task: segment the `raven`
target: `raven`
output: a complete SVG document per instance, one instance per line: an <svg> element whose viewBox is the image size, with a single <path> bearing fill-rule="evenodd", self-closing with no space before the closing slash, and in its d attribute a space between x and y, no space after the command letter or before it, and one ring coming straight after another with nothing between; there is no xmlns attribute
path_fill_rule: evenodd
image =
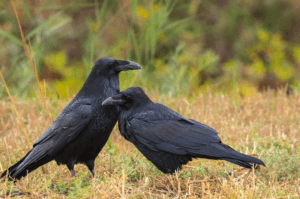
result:
<svg viewBox="0 0 300 199"><path fill-rule="evenodd" d="M120 133L124 138L133 143L144 156L148 159L160 170L165 173L173 173L177 170L181 169L181 166L192 160L192 158L200 158L225 160L230 162L248 168L252 168L251 164L258 165L258 164L265 165L261 160L243 154L236 151L230 147L222 143L217 131L212 128L201 123L184 117L165 106L161 104L152 102L140 87L131 87L114 96L110 97L103 102L102 105L115 105L120 107L120 111L118 121Z"/></svg>
<svg viewBox="0 0 300 199"><path fill-rule="evenodd" d="M30 151L18 162L3 173L1 177L6 176L8 171L9 180L14 180L19 179L40 166L56 159L57 165L66 164L72 175L75 176L74 168L74 164L81 163L85 164L94 177L94 160L101 150L107 141L113 128L117 121L118 117L118 107L106 107L101 105L105 99L120 92L119 89L119 74L121 71L141 69L140 65L134 62L117 60L109 58L101 58L95 63L89 76L81 89L75 97L64 109L52 124L39 138L35 143Z"/></svg>

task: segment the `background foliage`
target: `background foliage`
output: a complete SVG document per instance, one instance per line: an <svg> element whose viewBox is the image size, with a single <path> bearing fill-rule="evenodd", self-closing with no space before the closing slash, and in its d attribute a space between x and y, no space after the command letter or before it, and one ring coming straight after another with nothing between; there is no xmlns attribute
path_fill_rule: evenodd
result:
<svg viewBox="0 0 300 199"><path fill-rule="evenodd" d="M174 96L196 94L209 87L215 92L237 93L243 96L251 96L258 90L264 90L269 87L275 89L288 84L288 92L300 87L299 75L300 53L300 15L299 11L300 2L293 0L241 0L237 1L231 0L214 1L202 0L177 1L165 0L150 1L134 0L100 0L96 1L86 0L54 0L50 1L38 0L33 1L21 0L14 0L16 5L27 41L31 43L31 49L40 78L45 81L43 85L47 95L55 99L72 97L79 90L97 59L103 57L109 57L136 61L143 66L143 70L138 72L127 72L121 75L121 90L131 86L139 86L165 94L170 94ZM33 97L37 88L32 69L23 49L22 42L17 22L11 4L1 0L0 5L0 68L6 80L12 95L20 97ZM6 96L5 89L1 85L0 90L0 96Z"/></svg>
<svg viewBox="0 0 300 199"><path fill-rule="evenodd" d="M101 0L97 1L81 0L13 0L19 13L26 40L30 47L41 82L42 90L47 94L47 99L38 94L39 90L33 69L25 54L16 18L9 1L0 1L0 68L13 96L10 103L0 80L0 170L2 171L18 161L28 150L26 139L32 144L48 127L82 86L94 63L98 58L109 57L136 61L143 66L143 70L121 73L121 90L131 86L142 86L154 101L164 104L188 118L192 118L214 128L218 131L222 141L239 151L262 159L268 167L262 167L258 170L249 171L223 161L193 160L175 175L165 175L160 172L130 143L125 141L115 127L110 139L96 160L96 172L99 178L92 179L86 167L82 165L76 165L77 178L72 178L66 167L59 167L53 162L41 167L17 183L0 183L0 197L61 198L170 198L273 198L284 197L299 198L300 192L299 162L300 158L299 125L299 94L289 96L285 94L299 89L300 38L298 34L300 30L300 0L202 0L174 1ZM276 90L285 85L287 90L260 92L270 87Z"/></svg>

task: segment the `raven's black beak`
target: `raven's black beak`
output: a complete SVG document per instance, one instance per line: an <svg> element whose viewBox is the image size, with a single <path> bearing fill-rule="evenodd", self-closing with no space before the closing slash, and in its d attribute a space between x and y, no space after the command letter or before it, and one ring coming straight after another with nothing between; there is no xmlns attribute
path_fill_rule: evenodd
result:
<svg viewBox="0 0 300 199"><path fill-rule="evenodd" d="M126 61L116 60L116 61L118 65L115 69L118 73L119 72L129 70L134 70L141 69L141 66L138 64L134 62L130 61Z"/></svg>
<svg viewBox="0 0 300 199"><path fill-rule="evenodd" d="M125 104L125 100L123 99L122 98L122 94L119 94L112 97L110 97L103 101L102 105L120 105Z"/></svg>

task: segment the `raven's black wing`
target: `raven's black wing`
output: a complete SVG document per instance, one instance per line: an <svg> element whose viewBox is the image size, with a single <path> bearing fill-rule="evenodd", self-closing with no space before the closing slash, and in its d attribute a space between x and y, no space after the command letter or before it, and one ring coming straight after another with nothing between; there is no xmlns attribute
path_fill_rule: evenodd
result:
<svg viewBox="0 0 300 199"><path fill-rule="evenodd" d="M144 156L148 159L160 170L165 173L174 173L176 170L181 169L181 166L192 160L192 156L189 151L189 149L198 148L202 145L205 146L209 142L221 142L217 132L213 129L205 125L183 117L174 111L160 104L154 104L154 103L138 109L137 113L130 117L128 121L121 121L121 126L119 123L120 130L123 136L134 144ZM189 143L189 139L193 139L193 143ZM197 123L201 128L196 128ZM199 139L200 136L203 139Z"/></svg>
<svg viewBox="0 0 300 199"><path fill-rule="evenodd" d="M22 160L18 165L9 171L12 178L20 178L18 177L26 175L26 170L32 171L39 166L54 159L56 154L64 147L70 142L78 137L78 136L87 125L90 121L92 116L92 111L91 104L84 101L79 101L69 104L61 113L48 129L44 133L35 143L32 150Z"/></svg>
<svg viewBox="0 0 300 199"><path fill-rule="evenodd" d="M213 159L223 159L248 168L252 168L249 163L254 163L263 164L263 162L257 159L240 153L221 143L221 140L216 130L201 123L185 118L172 110L160 104L153 104L143 108L144 111L140 110L140 112L133 115L133 117L126 121L126 132L128 134L123 136L132 142L133 142L142 153L159 168L159 164L167 164L167 161L172 162L181 162L178 160L173 160L173 159L185 157L193 157ZM159 154L160 152L169 153L173 158L165 158L165 160L159 160L155 157L155 153ZM189 161L185 160L180 163L187 163ZM181 165L175 165L179 169Z"/></svg>
<svg viewBox="0 0 300 199"><path fill-rule="evenodd" d="M91 104L83 101L79 101L72 104L70 104L66 107L52 124L40 137L35 143L33 147L47 143L49 147L48 154L51 155L58 151L71 141L75 139L84 128L90 122L92 115L92 109Z"/></svg>
<svg viewBox="0 0 300 199"><path fill-rule="evenodd" d="M160 104L155 104L154 108L152 104L151 108L136 114L128 121L127 129L135 138L154 151L163 151L179 155L190 155L203 153L203 155L214 155L215 152L207 151L205 146L214 143L220 143L221 141L217 131L210 127L198 122L185 118L172 110Z"/></svg>

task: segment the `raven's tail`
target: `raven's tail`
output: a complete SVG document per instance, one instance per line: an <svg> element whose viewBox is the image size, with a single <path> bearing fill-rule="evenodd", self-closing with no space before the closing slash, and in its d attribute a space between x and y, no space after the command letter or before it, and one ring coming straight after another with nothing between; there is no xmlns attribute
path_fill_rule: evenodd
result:
<svg viewBox="0 0 300 199"><path fill-rule="evenodd" d="M28 156L32 153L32 150L31 150L19 161L8 169L2 173L1 177L0 178L2 178L8 175L8 180L11 181L19 180L22 177L26 176L26 175L40 166L52 160L53 159L49 157L43 158L38 159L40 160L34 161L27 160Z"/></svg>
<svg viewBox="0 0 300 199"><path fill-rule="evenodd" d="M257 165L261 165L265 166L264 162L258 159L241 153L236 151L230 147L226 145L221 143L222 147L223 147L229 152L230 156L229 157L227 156L220 159L225 160L243 167L248 168L252 168L254 165L254 169Z"/></svg>
<svg viewBox="0 0 300 199"><path fill-rule="evenodd" d="M191 155L194 157L200 158L204 158L218 160L225 160L243 167L248 168L252 168L254 165L254 169L257 165L261 165L265 166L264 162L256 158L240 153L236 151L230 147L220 142L221 143L212 143L201 148L200 150L196 149L197 150L190 149Z"/></svg>
<svg viewBox="0 0 300 199"><path fill-rule="evenodd" d="M8 175L9 176L9 180L12 180L12 177L15 172L17 167L22 163L31 152L31 149L22 159L8 169L3 172L0 178L2 178Z"/></svg>

